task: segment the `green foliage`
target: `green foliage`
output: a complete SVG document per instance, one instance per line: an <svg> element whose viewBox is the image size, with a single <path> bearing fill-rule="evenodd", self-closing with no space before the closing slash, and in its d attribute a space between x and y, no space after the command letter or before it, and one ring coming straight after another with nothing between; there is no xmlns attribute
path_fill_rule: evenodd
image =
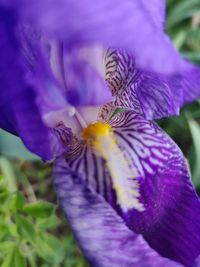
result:
<svg viewBox="0 0 200 267"><path fill-rule="evenodd" d="M168 13L166 26L167 26L168 31L171 31L175 26L179 26L182 28L184 24L185 20L190 19L200 10L200 1L198 0L189 0L191 1L185 0L178 0L174 1L167 1L169 2L168 5L170 12Z"/></svg>
<svg viewBox="0 0 200 267"><path fill-rule="evenodd" d="M28 178L19 179L18 175L22 174L20 170L16 172L11 163L7 158L1 156L0 161L0 267L35 267L39 266L48 267L74 267L78 266L86 267L85 262L81 256L79 251L75 244L71 234L64 230L64 233L58 234L62 229L62 225L65 225L64 229L67 229L66 222L59 218L55 204L45 201L36 199L32 185L29 183ZM41 177L49 172L44 171L44 174L40 173ZM28 173L32 176L30 169Z"/></svg>
<svg viewBox="0 0 200 267"><path fill-rule="evenodd" d="M31 203L24 205L23 210L24 211L30 215L31 215L36 218L49 218L53 213L55 208L53 204L47 202L41 201L36 201L38 202Z"/></svg>
<svg viewBox="0 0 200 267"><path fill-rule="evenodd" d="M187 114L187 119L189 126L190 131L192 136L193 142L193 150L194 152L190 154L192 170L192 175L194 184L197 186L200 184L200 146L200 125L191 117Z"/></svg>
<svg viewBox="0 0 200 267"><path fill-rule="evenodd" d="M172 38L176 47L181 51L186 58L200 64L200 29L199 25L200 11L200 0L177 0L175 1L171 0L167 0L168 5L167 16L166 29L169 34Z"/></svg>
<svg viewBox="0 0 200 267"><path fill-rule="evenodd" d="M58 263L62 262L65 256L65 250L63 246L62 247L62 242L54 236L48 233L43 232L39 232L37 236L36 245L36 251L40 257L41 257L46 261L50 263Z"/></svg>

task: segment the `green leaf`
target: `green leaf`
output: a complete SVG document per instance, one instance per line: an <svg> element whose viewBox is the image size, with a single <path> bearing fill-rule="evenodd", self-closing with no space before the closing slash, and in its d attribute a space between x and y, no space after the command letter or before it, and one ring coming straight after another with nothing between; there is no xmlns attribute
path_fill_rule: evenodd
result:
<svg viewBox="0 0 200 267"><path fill-rule="evenodd" d="M65 256L65 251L63 246L62 245L61 241L52 235L47 233L38 233L36 243L36 248L35 246L36 252L41 258L52 264L54 263L58 263L62 262Z"/></svg>
<svg viewBox="0 0 200 267"><path fill-rule="evenodd" d="M7 250L7 254L1 266L2 267L26 267L26 260L25 258L21 253L15 243L11 242L6 242L6 246L5 245L4 249L6 248Z"/></svg>
<svg viewBox="0 0 200 267"><path fill-rule="evenodd" d="M8 254L8 251L12 251L16 244L14 241L4 241L6 242L1 242L0 245L0 251L4 253Z"/></svg>
<svg viewBox="0 0 200 267"><path fill-rule="evenodd" d="M53 213L50 217L46 218L38 218L37 221L37 226L38 228L43 230L46 229L54 229L60 225L61 224L61 220L54 214Z"/></svg>
<svg viewBox="0 0 200 267"><path fill-rule="evenodd" d="M4 176L5 180L7 184L8 190L11 192L16 192L17 190L17 186L15 174L12 166L9 160L4 157L0 157L0 168Z"/></svg>
<svg viewBox="0 0 200 267"><path fill-rule="evenodd" d="M194 145L195 152L196 158L193 169L192 170L192 175L194 184L197 186L200 184L200 163L199 165L200 159L200 127L196 121L193 118L189 117L187 118L192 137Z"/></svg>
<svg viewBox="0 0 200 267"><path fill-rule="evenodd" d="M15 224L9 224L8 231L9 229L9 234L13 237L17 239L19 238L19 235L17 229L17 225Z"/></svg>
<svg viewBox="0 0 200 267"><path fill-rule="evenodd" d="M14 267L24 267L28 266L26 264L26 260L25 258L21 253L17 247L14 252Z"/></svg>
<svg viewBox="0 0 200 267"><path fill-rule="evenodd" d="M9 232L8 227L7 225L1 224L0 225L0 246L2 243L1 242L5 239Z"/></svg>
<svg viewBox="0 0 200 267"><path fill-rule="evenodd" d="M186 51L188 52L184 52L183 55L185 58L191 61L194 61L198 63L200 62L200 52L192 51Z"/></svg>
<svg viewBox="0 0 200 267"><path fill-rule="evenodd" d="M13 267L14 250L14 249L12 246L8 251L8 252L1 266L2 267Z"/></svg>
<svg viewBox="0 0 200 267"><path fill-rule="evenodd" d="M186 35L187 35L186 31L182 30L183 31L179 31L175 36L174 35L173 42L177 50L180 50L184 43L186 39Z"/></svg>
<svg viewBox="0 0 200 267"><path fill-rule="evenodd" d="M25 203L25 198L21 193L17 192L11 195L11 207L13 211L21 210L23 207Z"/></svg>
<svg viewBox="0 0 200 267"><path fill-rule="evenodd" d="M167 19L167 26L166 24L167 29L173 28L175 26L179 23L186 19L187 19L193 16L193 14L199 10L200 8L200 4L199 0L189 0L191 1L185 0L186 1L181 0L183 1L177 1L173 6L168 14Z"/></svg>
<svg viewBox="0 0 200 267"><path fill-rule="evenodd" d="M16 217L17 229L20 236L26 240L32 243L36 240L36 235L33 223L31 222L23 216L19 215L16 215Z"/></svg>
<svg viewBox="0 0 200 267"><path fill-rule="evenodd" d="M23 206L25 202L25 198L24 197L21 193L17 192L13 193L8 194L1 206L1 212L9 215L10 213L14 213L18 210L22 209Z"/></svg>
<svg viewBox="0 0 200 267"><path fill-rule="evenodd" d="M1 192L0 195L0 206L4 203L2 202L6 202L5 201L8 196L8 192Z"/></svg>
<svg viewBox="0 0 200 267"><path fill-rule="evenodd" d="M39 201L35 202L27 204L23 207L23 211L24 211L30 215L31 215L38 218L45 218L50 217L53 212L54 212L55 208L56 207L52 204L48 202L42 201Z"/></svg>

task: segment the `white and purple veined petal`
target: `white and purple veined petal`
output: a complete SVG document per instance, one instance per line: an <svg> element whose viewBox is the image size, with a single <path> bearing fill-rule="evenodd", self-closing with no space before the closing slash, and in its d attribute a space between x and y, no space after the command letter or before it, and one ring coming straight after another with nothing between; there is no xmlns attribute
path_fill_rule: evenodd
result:
<svg viewBox="0 0 200 267"><path fill-rule="evenodd" d="M47 32L51 32L52 22L60 16L65 9L59 6L59 12L55 12L54 6L56 2L47 0L41 4L36 1L32 2L25 2L21 7L22 1L17 1L17 7L15 1L1 2L2 20L2 26L8 23L5 30L2 31L2 38L8 41L6 48L2 42L2 57L3 72L7 74L2 76L4 79L9 76L10 81L2 82L2 88L7 88L12 87L12 90L2 90L1 104L2 110L1 116L3 116L0 121L3 128L22 136L22 138L30 150L38 154L43 158L50 159L49 145L47 143L45 148L40 151L41 147L40 142L46 144L41 136L43 128L45 137L49 131L45 124L44 117L46 118L46 113L56 110L61 109L68 104L67 98L70 97L74 101L73 92L75 96L81 96L79 103L91 105L100 104L109 100L110 96L108 90L104 90L106 86L104 81L88 64L76 62L70 66L75 65L74 69L74 73L79 73L80 81L76 83L78 90L73 89L66 97L62 81L64 76L62 62L62 45L65 38L60 41L59 36L50 34L52 38L48 39L49 36ZM73 39L77 33L72 20L71 26L71 30L67 40L72 40L65 45L70 49L75 43L77 46L100 41L103 45L105 38L111 39L111 35L101 36L98 31L88 31L88 37L83 30L84 35L80 35L78 41L74 43ZM134 13L138 15L133 18L140 22L143 16L151 21L151 13L156 18L160 13L163 18L163 14L158 4L158 8L154 9L151 1L147 9L142 2L135 1L123 4L124 10L128 10L129 5L135 5ZM144 109L146 113L146 117L157 117L165 115L168 109L168 114L172 114L171 106L163 105L164 110L154 115L157 112L154 103L157 98L152 100L151 94L146 98L149 93L146 89L146 95L142 94L141 98L144 103ZM111 21L111 17L107 22L107 13L102 17L100 11L105 10L106 6L111 6L112 2L101 3L95 6L97 13L92 12L91 22L95 22L96 17L105 19L104 23L98 19L96 24L90 27L95 27L99 25L100 32L104 31L105 27L100 26L99 22L103 24ZM23 110L23 104L20 97L28 92L22 92L21 88L25 89L27 85L31 93L29 97L24 97L29 103L26 107L32 107L25 111L20 111L19 122L15 121L18 116L13 114L18 112L14 105L9 106L8 101L16 96L15 102L20 102L15 104ZM36 33L42 30L42 34L44 34L42 42L44 46L44 40L47 40L45 50L49 50L49 64L43 64L43 53L38 53L40 50L41 35ZM198 70L194 70L196 78L192 79L195 90L191 91L189 96L190 100L196 97L198 89ZM19 32L18 25L31 22L32 32L29 27L23 38ZM74 2L74 5L70 5L70 8L80 11L84 18L87 14L88 8L81 11L78 2ZM182 94L180 89L180 95L184 95L183 99L166 102L175 103L172 108L176 110L176 105L188 99L187 93ZM182 88L183 84L182 79L176 77L175 83L170 81L174 86ZM191 76L190 74L184 83L185 93L191 88L191 84L187 82ZM124 92L126 100L126 104L132 102L133 98L130 93ZM121 16L121 9L119 13L116 9L116 13L112 13L114 20ZM83 94L81 89L82 81L84 86L88 85L86 92L88 94ZM24 66L31 65L34 75L30 74ZM95 90L92 85L88 86L90 78L99 90ZM34 17L34 9L31 8L32 4L39 7ZM61 2L65 8L72 2L69 1ZM79 26L87 27L90 24L83 24L84 19ZM57 22L55 33L61 29ZM32 125L24 126L22 124L32 121ZM118 98L115 104L121 104L122 100ZM44 24L46 23L50 26L49 31ZM138 56L138 61L140 61L140 53L136 53ZM147 55L143 55L148 62L148 52ZM7 10L7 15L3 14L3 10ZM9 23L14 18L15 24ZM34 64L40 66L34 69ZM133 26L138 29L136 22ZM27 63L25 59L26 55L29 62ZM87 42L83 41L86 35ZM52 73L47 69L52 68ZM148 34L148 26L145 30ZM40 17L43 21L37 20ZM117 40L124 39L117 37ZM43 26L48 31L43 30ZM165 104L165 99L161 102ZM45 16L39 16L44 13ZM23 46L25 41L27 45ZM80 71L84 65L83 71ZM15 79L18 75L20 78ZM7 49L8 53L4 53ZM29 53L31 49L33 53ZM71 83L75 83L74 79ZM28 13L31 9L31 14ZM15 62L14 66L10 67ZM6 100L3 96L6 95ZM31 135L28 138L27 134ZM148 51L144 49L145 53ZM54 78L58 79L57 82ZM28 129L32 129L30 132Z"/></svg>
<svg viewBox="0 0 200 267"><path fill-rule="evenodd" d="M183 266L166 258L161 257L157 252L150 248L141 235L137 235L128 228L125 223L110 205L105 201L103 197L85 183L83 177L79 174L73 171L67 163L64 158L58 158L54 167L54 183L60 204L69 222L77 240L85 255L91 267L128 267L132 266L145 267L180 267Z"/></svg>
<svg viewBox="0 0 200 267"><path fill-rule="evenodd" d="M135 104L135 99L140 103L139 105L142 112L146 119L156 119L172 115L178 115L180 109L185 103L193 101L200 96L200 71L197 67L191 66L191 68L186 71L176 75L163 75L146 71L142 71L137 64L137 57L134 57L121 50L117 51L118 50L109 49L106 54L105 58L106 72L106 79L111 90L116 99L113 103L116 106L127 108L138 112L137 104Z"/></svg>
<svg viewBox="0 0 200 267"><path fill-rule="evenodd" d="M12 8L4 6L0 6L1 18L1 27L0 31L1 39L1 87L1 98L0 102L1 110L0 126L5 129L21 137L25 145L34 153L35 153L45 160L49 160L53 158L56 152L51 149L55 146L50 144L54 139L52 135L52 127L55 127L64 117L58 118L54 124L56 115L59 115L65 111L65 121L68 117L69 127L76 125L76 120L72 124L71 107L68 102L65 88L62 79L63 77L61 60L60 56L61 48L56 50L54 45L43 38L40 30L34 28L33 25L27 25L18 20L18 14L14 12ZM89 101L85 104L97 104L102 95L102 88L99 88L98 96L95 95L95 87L90 86L93 92L89 92ZM106 87L105 81L98 77L100 86L102 83ZM92 75L94 82L97 75L93 70ZM58 73L62 76L59 80ZM110 96L108 89L106 94ZM78 93L83 95L82 91Z"/></svg>
<svg viewBox="0 0 200 267"><path fill-rule="evenodd" d="M115 133L118 137L117 139L124 153L132 159L133 166L135 166L143 179L140 182L140 190L141 196L145 209L142 213L135 210L130 211L122 215L130 228L137 233L141 233L150 246L164 256L180 262L185 266L192 266L193 261L199 254L200 249L199 244L200 232L200 226L199 221L196 217L200 216L200 203L193 187L187 165L183 155L177 146L156 124L130 112L127 112L118 116L115 120L113 127L115 128Z"/></svg>
<svg viewBox="0 0 200 267"><path fill-rule="evenodd" d="M121 216L128 227L134 232L142 235L151 247L160 254L173 260L181 263L185 266L192 266L193 262L200 252L200 217L200 203L191 182L187 166L184 157L179 149L176 145L157 125L150 121L144 119L140 114L132 112L124 112L113 116L109 123L112 126L117 144L127 162L134 172L138 174L136 177L139 187L138 191L132 191L134 197L136 192L140 204L141 202L145 210L141 210L137 204L131 208L125 208L119 197L119 189L110 171L107 159L99 155L80 139L76 139L72 144L71 149L65 155L66 164L70 170L70 175L80 176L83 181L105 199L117 213ZM127 188L126 179L121 185L122 192L129 193L129 188ZM118 161L115 166L120 170L122 162Z"/></svg>

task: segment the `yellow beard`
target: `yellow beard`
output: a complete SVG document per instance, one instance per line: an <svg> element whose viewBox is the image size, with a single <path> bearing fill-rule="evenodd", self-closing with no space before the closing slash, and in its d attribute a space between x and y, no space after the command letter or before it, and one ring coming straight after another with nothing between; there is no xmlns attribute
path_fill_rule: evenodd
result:
<svg viewBox="0 0 200 267"><path fill-rule="evenodd" d="M97 122L91 125L84 129L82 134L83 138L88 144L93 149L94 153L102 157L106 161L106 165L110 174L112 181L113 187L115 190L117 198L117 202L120 206L124 212L126 212L131 209L135 209L139 211L144 211L144 207L142 203L139 202L139 195L140 197L139 189L139 185L137 180L138 174L136 170L131 166L121 150L117 144L112 128L109 124L101 122Z"/></svg>

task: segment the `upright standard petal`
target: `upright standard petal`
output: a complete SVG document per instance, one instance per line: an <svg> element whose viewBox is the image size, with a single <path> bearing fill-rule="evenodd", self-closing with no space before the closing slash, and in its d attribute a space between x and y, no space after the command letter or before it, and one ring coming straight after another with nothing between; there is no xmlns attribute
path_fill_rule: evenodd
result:
<svg viewBox="0 0 200 267"><path fill-rule="evenodd" d="M141 71L136 64L136 59L123 51L118 51L111 49L109 49L106 54L105 60L106 68L106 79L112 92L116 96L116 100L112 104L116 106L134 110L136 113L139 107L141 112L145 117L147 119L156 119L167 116L180 114L179 113L180 108L187 102L194 100L200 96L200 69L193 67L189 70L178 75L162 75L150 72ZM140 103L138 108L136 107L135 102L136 97Z"/></svg>
<svg viewBox="0 0 200 267"><path fill-rule="evenodd" d="M128 267L132 266L145 267L182 267L179 264L162 257L150 248L141 235L137 235L130 231L123 221L104 199L91 188L86 185L81 176L73 171L68 165L64 158L58 159L54 168L54 181L55 187L59 201L79 243L84 253L92 267Z"/></svg>
<svg viewBox="0 0 200 267"><path fill-rule="evenodd" d="M157 119L162 117L174 115L178 115L181 107L186 103L193 101L199 97L200 97L200 69L195 67L191 67L191 69L179 75L173 75L169 76L157 75L153 73L143 72L141 73L140 82L137 88L138 97L140 100L147 119Z"/></svg>
<svg viewBox="0 0 200 267"><path fill-rule="evenodd" d="M42 29L43 33L45 33L66 42L68 46L83 43L99 42L107 47L120 47L129 50L132 54L137 55L137 62L140 67L163 73L176 73L188 67L188 63L182 59L180 55L176 50L169 39L157 25L158 23L154 21L155 15L159 13L153 6L152 1L145 2L140 0L129 1L111 0L101 1L97 3L88 0L80 1L64 0L54 1L50 0L38 1L34 1L20 0L16 7L20 12L22 17ZM161 20L163 10L160 16L156 16L157 20ZM154 56L156 50L156 57Z"/></svg>

